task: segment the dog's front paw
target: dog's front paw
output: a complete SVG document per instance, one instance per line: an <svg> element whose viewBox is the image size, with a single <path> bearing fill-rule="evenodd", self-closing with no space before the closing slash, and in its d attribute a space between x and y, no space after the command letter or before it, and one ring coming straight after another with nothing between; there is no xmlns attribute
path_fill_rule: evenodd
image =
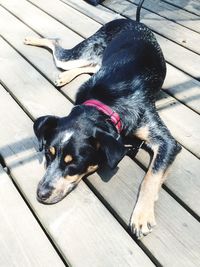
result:
<svg viewBox="0 0 200 267"><path fill-rule="evenodd" d="M133 234L135 234L138 239L140 239L144 236L148 235L152 230L152 228L156 226L156 224L154 212L154 207L150 207L149 205L140 205L142 206L138 205L140 203L138 203L135 208L131 217L130 222L130 227Z"/></svg>

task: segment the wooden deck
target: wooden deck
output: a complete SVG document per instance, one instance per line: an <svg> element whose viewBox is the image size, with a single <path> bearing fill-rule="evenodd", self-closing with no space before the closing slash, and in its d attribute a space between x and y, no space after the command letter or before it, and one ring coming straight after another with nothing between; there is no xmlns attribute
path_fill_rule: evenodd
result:
<svg viewBox="0 0 200 267"><path fill-rule="evenodd" d="M93 7L80 0L0 0L0 78L1 82L0 89L0 153L1 157L0 178L0 267L52 266L93 267L160 266L181 267L200 266L200 150L200 0L146 0L141 13L141 20L154 31L163 50L167 63L167 76L157 107L162 118L173 134L183 147L172 168L168 179L161 190L159 201L156 205L157 226L151 234L140 241L135 240L128 231L128 224L137 195L139 186L149 162L148 154L141 150L134 162L126 156L115 171L104 170L89 177L80 183L76 190L56 205L42 205L36 201L36 186L44 171L40 153L36 152L37 143L32 130L34 118L47 114L66 115L72 107L75 94L79 85L88 79L89 75L82 75L69 84L58 90L53 83L55 76L58 72L53 63L52 56L47 50L23 45L23 39L28 36L60 37L64 46L69 48L91 35L103 24L120 16L135 18L136 5L140 0L108 0L98 7Z"/></svg>

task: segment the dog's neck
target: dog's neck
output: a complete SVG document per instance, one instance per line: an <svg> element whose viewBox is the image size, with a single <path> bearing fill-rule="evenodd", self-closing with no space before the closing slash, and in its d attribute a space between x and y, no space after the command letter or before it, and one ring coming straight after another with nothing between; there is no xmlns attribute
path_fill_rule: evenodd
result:
<svg viewBox="0 0 200 267"><path fill-rule="evenodd" d="M100 101L93 99L91 99L84 102L83 105L88 106L94 107L101 112L109 117L111 121L115 127L118 133L120 134L122 130L122 123L119 114L112 109L111 108Z"/></svg>
<svg viewBox="0 0 200 267"><path fill-rule="evenodd" d="M85 132L86 136L92 134L94 128L97 127L109 133L115 138L117 139L120 135L117 129L112 121L111 122L110 116L99 110L96 107L88 105L81 104L75 106L67 117L65 117L67 127L70 128L76 129L79 131Z"/></svg>

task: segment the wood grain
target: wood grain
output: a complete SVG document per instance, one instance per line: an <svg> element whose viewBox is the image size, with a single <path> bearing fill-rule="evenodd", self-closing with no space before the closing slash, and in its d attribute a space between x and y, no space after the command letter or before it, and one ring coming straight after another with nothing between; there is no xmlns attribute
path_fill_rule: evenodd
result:
<svg viewBox="0 0 200 267"><path fill-rule="evenodd" d="M173 6L176 6L180 8L188 11L192 13L196 14L200 16L199 4L199 0L189 0L191 1L185 0L165 0L165 2L169 3Z"/></svg>
<svg viewBox="0 0 200 267"><path fill-rule="evenodd" d="M0 263L1 267L12 266L20 267L35 266L41 267L46 266L56 266L60 267L65 266L39 225L13 184L9 176L8 176L0 165L0 218L1 216L0 223Z"/></svg>
<svg viewBox="0 0 200 267"><path fill-rule="evenodd" d="M177 23L195 31L199 33L200 33L200 17L192 13L186 11L175 6L159 0L149 0L144 2L142 9L144 8L155 13L160 16L164 17L169 20L171 20ZM138 4L139 0L130 0L131 3ZM173 1L174 4L176 4L176 1ZM190 2L192 1L187 1Z"/></svg>

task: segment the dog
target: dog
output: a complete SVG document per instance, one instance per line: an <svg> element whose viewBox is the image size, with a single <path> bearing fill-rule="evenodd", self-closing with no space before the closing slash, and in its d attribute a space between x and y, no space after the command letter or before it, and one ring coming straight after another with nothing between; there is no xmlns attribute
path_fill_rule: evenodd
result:
<svg viewBox="0 0 200 267"><path fill-rule="evenodd" d="M96 33L71 49L65 49L60 46L57 40L41 38L25 38L25 44L46 47L52 51L56 66L64 70L55 81L56 86L61 86L68 82L81 73L89 73L93 74L90 79L81 85L76 96L75 106L67 117L45 116L39 117L34 124L34 131L39 143L39 149L45 153L46 163L46 173L38 185L37 198L42 203L52 204L61 200L78 185L79 181L85 176L96 171L104 162L114 169L127 152L125 144L126 138L131 139L136 137L144 142L144 146L153 153L151 164L141 184L137 201L130 220L131 231L139 238L149 233L156 224L154 213L154 204L158 197L159 190L166 176L167 171L181 148L162 121L155 108L155 99L162 86L166 73L166 63L160 47L152 31L142 23L128 19L118 19L110 22L101 27Z"/></svg>

